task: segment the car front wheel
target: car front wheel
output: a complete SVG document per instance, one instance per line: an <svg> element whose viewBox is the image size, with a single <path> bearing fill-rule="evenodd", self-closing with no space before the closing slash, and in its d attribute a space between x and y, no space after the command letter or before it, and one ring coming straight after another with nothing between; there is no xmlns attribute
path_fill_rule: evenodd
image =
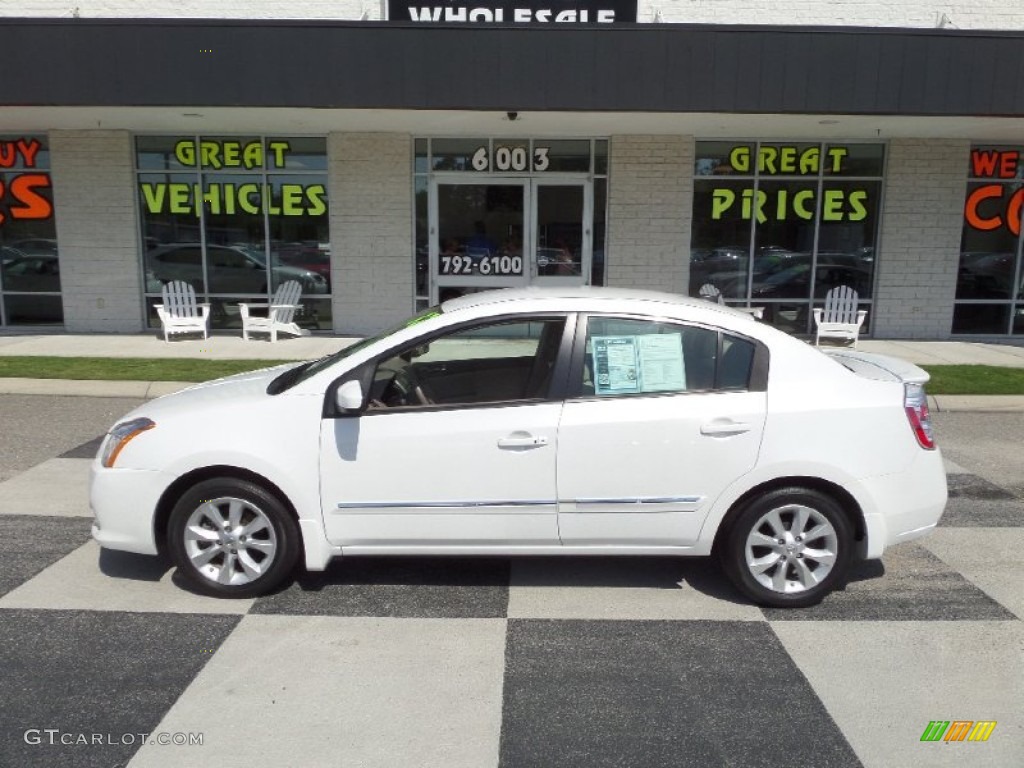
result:
<svg viewBox="0 0 1024 768"><path fill-rule="evenodd" d="M179 499L170 516L168 526L169 549L180 575L199 592L217 597L246 598L266 594L290 575L299 557L300 534L295 519L280 500L261 486L248 481L231 478L219 478L201 482L191 488Z"/></svg>
<svg viewBox="0 0 1024 768"><path fill-rule="evenodd" d="M843 583L850 563L853 536L849 519L835 500L819 491L795 487L775 490L753 500L746 505L732 523L720 553L724 570L736 586L757 604L774 607L804 607L816 604L835 587Z"/></svg>

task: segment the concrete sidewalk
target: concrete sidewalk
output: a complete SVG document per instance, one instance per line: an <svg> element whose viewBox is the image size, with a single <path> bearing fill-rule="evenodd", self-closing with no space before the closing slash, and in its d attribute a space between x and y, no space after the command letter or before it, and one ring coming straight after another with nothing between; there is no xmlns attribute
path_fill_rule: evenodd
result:
<svg viewBox="0 0 1024 768"><path fill-rule="evenodd" d="M65 334L47 335L0 335L0 356L100 357L241 359L252 360L303 360L314 359L336 351L356 341L354 337L313 336L296 338L284 337L276 343L255 340L246 342L236 334L214 335L207 339L176 340L167 343L156 333L124 335L110 334ZM969 364L1024 368L1024 343L1006 343L955 341L868 340L859 342L859 349L900 358L919 365ZM0 378L0 394L77 395L99 397L158 397L191 385L184 382L102 381ZM965 396L943 395L929 398L932 408L939 412L969 411L988 412L1024 412L1024 396Z"/></svg>

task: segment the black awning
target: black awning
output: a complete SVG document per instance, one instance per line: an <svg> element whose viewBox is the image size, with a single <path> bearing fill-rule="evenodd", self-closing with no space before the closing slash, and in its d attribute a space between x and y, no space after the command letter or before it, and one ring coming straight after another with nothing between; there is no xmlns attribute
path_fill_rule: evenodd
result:
<svg viewBox="0 0 1024 768"><path fill-rule="evenodd" d="M0 105L51 106L203 106L415 109L860 114L875 115L1024 116L1024 33L947 30L641 24L608 28L427 27L376 22L0 19Z"/></svg>

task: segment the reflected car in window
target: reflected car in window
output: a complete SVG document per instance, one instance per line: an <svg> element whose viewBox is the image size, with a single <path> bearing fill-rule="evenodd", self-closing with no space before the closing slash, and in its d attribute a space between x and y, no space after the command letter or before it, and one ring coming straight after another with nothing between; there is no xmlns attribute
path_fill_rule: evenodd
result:
<svg viewBox="0 0 1024 768"><path fill-rule="evenodd" d="M755 299L790 298L798 298L805 299L809 297L811 268L809 263L802 263L767 276L765 279L753 285L751 294ZM828 291L840 285L849 285L863 298L870 296L872 274L870 269L836 264L825 264L819 263L816 270L814 292L816 298L823 298Z"/></svg>
<svg viewBox="0 0 1024 768"><path fill-rule="evenodd" d="M158 246L148 251L145 258L147 274L162 284L176 280L189 281L198 292L237 294L267 293L268 287L267 257L262 252L238 246L206 245L206 272L210 281L207 287L204 280L202 246L197 243L177 243ZM296 280L302 285L304 293L320 294L328 292L327 281L319 274L312 271L282 264L275 257L270 265L271 291L287 280Z"/></svg>
<svg viewBox="0 0 1024 768"><path fill-rule="evenodd" d="M318 244L298 243L281 243L276 245L277 249L276 255L281 264L320 274L329 284L330 278L330 254Z"/></svg>
<svg viewBox="0 0 1024 768"><path fill-rule="evenodd" d="M105 548L170 557L191 589L221 597L251 597L275 589L301 565L322 571L333 558L367 555L713 555L745 597L764 605L795 607L814 604L841 583L856 558L879 558L887 547L925 535L937 524L947 498L944 465L934 442L924 393L925 371L901 361L843 349L826 354L730 308L671 294L591 288L493 290L459 297L320 360L234 376L145 403L111 427L91 468L92 535Z"/></svg>
<svg viewBox="0 0 1024 768"><path fill-rule="evenodd" d="M3 287L5 291L22 292L60 292L60 273L58 256L50 254L23 254L4 260L2 265Z"/></svg>

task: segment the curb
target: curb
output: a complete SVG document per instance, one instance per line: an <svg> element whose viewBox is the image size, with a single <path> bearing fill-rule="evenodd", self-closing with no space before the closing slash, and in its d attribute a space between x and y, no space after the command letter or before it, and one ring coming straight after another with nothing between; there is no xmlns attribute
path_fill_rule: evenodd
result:
<svg viewBox="0 0 1024 768"><path fill-rule="evenodd" d="M1012 395L939 395L928 397L932 409L939 413L968 412L1007 413L1024 413L1024 396Z"/></svg>
<svg viewBox="0 0 1024 768"><path fill-rule="evenodd" d="M0 378L0 394L102 397L120 397L150 399L173 393L193 385L197 382L86 380L41 379L20 378ZM928 395L929 408L937 413L973 412L986 413L1024 413L1024 395Z"/></svg>
<svg viewBox="0 0 1024 768"><path fill-rule="evenodd" d="M76 380L16 378L0 378L0 394L36 395L99 397L117 397L150 399L173 393L194 385L197 382L168 382L158 381Z"/></svg>

